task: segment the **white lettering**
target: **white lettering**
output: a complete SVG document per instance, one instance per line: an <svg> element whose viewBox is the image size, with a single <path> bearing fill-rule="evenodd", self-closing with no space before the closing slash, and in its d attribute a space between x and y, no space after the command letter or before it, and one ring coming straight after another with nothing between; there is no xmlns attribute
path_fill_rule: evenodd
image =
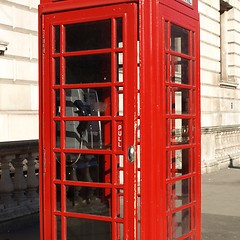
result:
<svg viewBox="0 0 240 240"><path fill-rule="evenodd" d="M122 126L120 123L117 127L117 146L118 148L122 148Z"/></svg>

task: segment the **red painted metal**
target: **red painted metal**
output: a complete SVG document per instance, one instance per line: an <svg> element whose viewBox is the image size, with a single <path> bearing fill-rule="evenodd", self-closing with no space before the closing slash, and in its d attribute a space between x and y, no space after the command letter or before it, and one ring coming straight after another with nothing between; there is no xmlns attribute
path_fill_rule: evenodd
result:
<svg viewBox="0 0 240 240"><path fill-rule="evenodd" d="M201 174L200 141L201 134L200 121L200 84L199 21L197 0L143 0L139 1L119 0L100 0L88 1L68 0L62 1L42 0L39 9L40 101L40 192L41 240L59 239L58 233L61 228L61 240L67 239L68 229L67 225L70 218L104 222L110 224L110 239L148 239L155 240L178 239L201 240ZM102 49L66 51L65 25L83 22L90 22L107 19L111 21L111 47ZM65 63L69 57L111 54L111 81L96 83L65 84ZM67 123L71 121L100 121L104 126L103 137L106 148L100 149L69 149L65 147ZM81 89L100 89L104 98L104 104L108 106L102 116L66 116L66 90ZM66 189L70 187L102 189L101 201L106 201L111 215L102 215L68 211L69 207L66 198ZM73 154L95 154L105 161L101 166L102 182L67 180L66 166L66 157L69 152ZM122 38L123 46L116 46L117 19L122 18ZM59 26L59 51L54 53L54 26ZM121 56L113 57L120 53L122 54L123 81L119 81L117 73ZM134 162L127 161L128 151L131 144L135 149L136 157ZM59 59L59 84L54 83L56 67L53 59ZM60 98L61 113L56 114L56 95ZM61 144L56 146L57 127L59 122ZM56 156L60 156L60 178L56 174L57 164ZM123 115L118 112L123 98ZM187 43L187 48L183 49L182 42ZM60 197L56 194L60 187ZM61 201L61 209L58 205L57 201ZM137 45L139 57L137 61Z"/></svg>
<svg viewBox="0 0 240 240"><path fill-rule="evenodd" d="M122 3L127 3L138 2L138 0L90 0L92 1L86 0L80 0L82 1L76 0L70 0L56 1L46 0L42 0L40 5L39 6L39 10L43 13L58 12L62 11L71 10L89 7L105 6L110 5Z"/></svg>
<svg viewBox="0 0 240 240"><path fill-rule="evenodd" d="M128 161L128 146L136 146L136 138L135 123L137 119L136 113L137 71L137 7L135 3L108 6L54 14L43 14L41 33L45 32L46 40L41 42L45 45L45 51L42 55L42 70L45 75L45 79L41 84L41 94L42 98L41 107L42 111L41 118L42 128L41 145L45 152L46 157L42 156L42 166L44 170L41 176L42 183L41 188L43 189L41 207L43 211L41 215L43 234L41 239L56 239L60 231L62 240L68 237L69 219L79 219L83 221L97 221L110 226L109 233L112 239L118 239L122 237L126 239L136 239L135 225L136 225L134 206L136 197L135 183L134 162ZM102 21L110 21L111 27L112 39L110 48L87 50L72 51L64 51L67 46L66 42L65 31L67 25L72 24ZM69 58L77 56L102 56L110 54L112 60L110 82L69 84L66 78L65 63ZM67 96L65 91L80 89L100 89L106 108L103 116L68 116L66 110L68 106L64 100ZM67 148L67 124L72 121L101 121L103 129L102 133L105 147L98 149L85 148L75 149ZM103 177L103 182L69 180L66 172L67 166L66 157L70 154L82 154L101 155L104 160L100 173ZM102 189L103 193L98 199L107 203L109 213L105 216L97 214L70 212L66 192L69 187ZM116 77L118 72L116 61L117 55L122 56L123 80L119 81ZM116 25L118 19L122 19L122 46L117 46L117 29ZM56 41L54 31L56 25L60 32L59 37L60 49L56 52L54 45ZM60 63L59 73L60 77L57 84L55 63L57 58ZM56 140L57 134L56 125L60 125L60 144L58 145ZM119 109L118 100L123 101L123 114L118 115ZM121 163L121 177L118 169ZM56 111L58 108L62 110L57 115ZM60 99L58 106L55 99ZM119 98L119 94L123 95L123 99ZM60 169L57 171L58 161ZM121 137L119 130L123 132ZM105 239L110 237L105 235Z"/></svg>

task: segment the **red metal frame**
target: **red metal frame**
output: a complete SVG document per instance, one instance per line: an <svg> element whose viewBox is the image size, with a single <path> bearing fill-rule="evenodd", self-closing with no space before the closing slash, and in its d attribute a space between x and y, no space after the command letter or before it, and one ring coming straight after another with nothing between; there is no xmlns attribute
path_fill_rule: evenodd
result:
<svg viewBox="0 0 240 240"><path fill-rule="evenodd" d="M190 6L180 1L160 1L163 5L159 5L156 1L145 1L144 5L140 5L140 14L141 18L140 27L141 61L142 65L141 72L141 144L141 220L141 235L142 239L171 239L175 236L169 234L174 232L174 220L171 215L188 207L195 210L191 212L190 232L176 239L201 239L200 227L201 217L200 206L201 200L200 189L201 183L200 176L201 172L200 163L200 104L199 51L199 26L197 8L197 1L193 1L193 5L189 7ZM189 73L194 79L195 83L186 85L173 84L168 82L170 78L170 69L165 67L170 65L170 58L171 54L177 54L172 51L165 50L165 38L169 41L168 46L170 46L170 36L168 28L168 36L165 36L165 21L171 22L184 28L190 30L190 36L194 35L194 41L190 37L189 42L190 46L194 47L194 54L190 51L189 56L177 55L188 59L191 63ZM188 114L178 115L173 111L170 115L169 104L170 92L166 93L170 86L175 87L182 87L190 91L190 101L191 105ZM191 149L189 153L189 173L180 177L174 177L175 174L174 163L170 174L170 151L175 150L183 151L186 147ZM189 119L189 136L190 140L189 144L169 145L170 141L176 136L170 136L170 132L175 128L174 124L169 124L171 119L179 119ZM175 201L174 197L176 190L175 184L177 180L183 180L188 178L192 180L188 188L189 194L189 203L177 208L173 205ZM172 210L166 209L166 200L168 201L168 205L172 206ZM171 191L167 190L172 184ZM159 69L166 69L160 73ZM169 57L165 58L166 52ZM151 62L151 67L149 67L149 62ZM176 199L179 198L176 194ZM173 153L172 158L175 157Z"/></svg>
<svg viewBox="0 0 240 240"><path fill-rule="evenodd" d="M46 169L41 176L41 189L45 189L42 193L41 212L43 234L41 239L56 239L56 221L54 216L59 216L62 220L62 239L65 239L66 233L66 217L76 217L88 219L99 220L111 223L112 227L112 239L118 239L117 227L120 223L124 224L124 230L123 234L125 239L134 239L136 234L133 229L135 224L134 207L134 184L135 180L134 167L134 163L127 161L128 150L127 146L134 145L135 137L134 123L136 120L135 111L136 113L136 98L135 98L137 71L136 62L137 50L136 46L137 38L137 15L136 17L137 9L135 4L119 5L75 11L69 13L49 14L43 15L43 27L42 32L45 32L46 40L44 43L46 49L42 57L44 74L47 74L48 81L41 82L41 95L45 102L41 102L42 113L40 117L44 131L48 135L42 135L41 140L41 146L45 152L41 166ZM113 34L112 49L92 50L93 54L109 52L112 56L113 61L112 66L112 80L108 83L96 83L68 85L63 83L59 85L54 85L54 67L52 59L61 57L60 63L67 57L77 53L65 53L62 47L59 54L53 52L52 41L54 43L52 25L59 25L61 30L61 34L63 34L63 24L67 24L90 21L95 21L101 19L112 19L112 33L116 35L116 25L114 24L115 18L123 18L123 41L124 47L120 49L115 44L115 38ZM61 99L61 109L66 109L63 93L64 89L79 88L102 88L105 87L111 88L111 92L113 101L108 105L112 108L105 112L106 116L98 117L72 117L64 116L64 110L62 110L60 116L55 117L55 96L54 92L59 91ZM112 181L108 172L104 179L106 183L72 182L66 180L64 157L65 152L77 152L93 154L106 154L112 157L112 170L109 165L105 165L105 172L111 171ZM66 131L63 123L70 120L80 121L87 120L101 120L111 122L111 125L105 127L103 132L104 138L106 144L112 142L112 149L100 150L75 150L65 149L65 143L64 132ZM110 217L88 215L66 212L66 208L65 185L93 187L100 187L106 189L105 193L105 197L109 196L113 199L109 202L111 209ZM123 75L124 81L118 83L114 72L116 67L115 57L116 53L123 51L123 67L124 71ZM118 105L116 88L123 88L124 106L124 116L116 116ZM61 121L61 144L59 149L54 147L56 138L54 135L55 130L54 121ZM124 162L122 170L124 177L124 184L119 182L116 167L119 155L122 155ZM56 169L54 161L54 152L61 154L61 180L56 179ZM117 126L121 121L124 133L122 137L124 144L122 148L117 148L117 141L118 137ZM56 183L61 187L61 197L62 211L59 211L56 206ZM119 206L117 206L118 199L121 195L124 196L124 218L118 216ZM60 38L61 46L64 46L64 38ZM61 66L60 75L63 76L64 68ZM109 163L109 158L106 156L105 161ZM123 191L120 195L117 193L119 190ZM81 54L91 54L86 51ZM135 38L135 41L129 41ZM110 138L110 133L111 131L112 137ZM64 81L64 76L61 81Z"/></svg>
<svg viewBox="0 0 240 240"><path fill-rule="evenodd" d="M200 141L201 134L200 121L200 84L199 21L197 0L193 0L191 5L182 0L147 0L143 1L117 0L100 0L88 1L68 0L62 1L42 0L39 9L39 17L40 95L40 191L41 239L56 239L56 227L53 215L88 218L112 223L112 239L148 239L154 240L177 239L201 240L201 174ZM61 25L81 19L85 21L119 17L124 18L124 73L124 83L117 83L113 80L100 86L96 84L88 84L83 87L110 87L113 98L106 99L112 106L102 120L111 122L112 126L105 128L105 136L113 145L113 150L81 150L82 153L89 153L106 154L104 170L112 172L112 184L110 174L105 176L105 183L73 183L77 186L99 187L106 188L105 196L111 195L112 217L98 216L90 216L65 212L60 213L55 210L56 197L52 192L53 183L62 184L62 203L66 205L63 192L65 184L72 184L64 180L58 181L53 178L55 169L49 160L54 152L52 135L55 130L50 123L56 120L72 120L73 117L62 117L58 119L53 116L54 101L53 92L57 89L63 92L64 87L56 87L48 82L53 76L51 58L56 57L52 52L51 42L52 36L51 26L55 24ZM188 31L188 53L182 53L171 49L171 23ZM170 78L176 75L177 66L183 69L182 60L188 61L188 84L175 82ZM110 114L119 106L119 94L124 94L124 116L117 117ZM187 112L177 112L175 105L179 100L183 101L185 94L189 101ZM129 163L126 159L129 145L134 145L137 155L134 163ZM124 197L124 218L115 218L121 211L120 202ZM124 186L120 182L119 173L124 173ZM184 138L186 133L188 141L178 142L177 137ZM65 218L62 217L63 237L65 234ZM139 63L137 63L137 39L139 43ZM122 228L120 224L124 224L124 238L119 233ZM119 159L120 155L126 156L123 165ZM140 78L137 87L137 66L138 66ZM65 179L64 164L62 164L62 179ZM116 68L116 61L112 60L112 69ZM116 32L116 25L112 24L112 32ZM115 92L115 87L124 87L124 92L120 88ZM178 166L179 156L183 166ZM65 56L63 49L59 55ZM98 120L97 116L88 118ZM84 120L80 116L75 120ZM59 150L63 157L64 150ZM111 52L117 50L113 46ZM62 107L66 106L63 99ZM82 17L75 18L75 14ZM72 88L71 84L65 88ZM63 124L61 130L65 132ZM176 133L180 129L183 133ZM189 214L187 218L183 215Z"/></svg>

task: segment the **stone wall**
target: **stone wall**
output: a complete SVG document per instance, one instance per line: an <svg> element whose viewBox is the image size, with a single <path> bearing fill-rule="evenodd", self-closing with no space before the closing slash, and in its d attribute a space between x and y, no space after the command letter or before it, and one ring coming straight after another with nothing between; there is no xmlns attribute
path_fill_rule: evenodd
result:
<svg viewBox="0 0 240 240"><path fill-rule="evenodd" d="M3 42L7 43L7 49L5 52L4 56L0 55L0 124L1 128L0 141L9 141L25 139L34 139L38 138L38 38L37 34L38 26L38 6L39 0L2 0L0 3L0 43Z"/></svg>
<svg viewBox="0 0 240 240"><path fill-rule="evenodd" d="M220 13L220 0L199 0L201 53L201 103L202 109L201 113L202 135L202 153L203 171L218 168L220 163L226 160L228 162L234 148L238 152L238 143L234 141L234 134L238 134L238 127L240 124L240 90L239 86L240 78L240 0L224 0L232 6L230 10ZM38 138L38 40L37 33L38 27L37 6L40 0L2 0L0 3L0 40L8 43L7 50L4 56L0 56L0 124L1 128L0 141L9 141L25 139L34 139ZM220 148L218 143L223 137L228 139L230 147L224 146L223 141ZM238 156L236 151L233 156Z"/></svg>
<svg viewBox="0 0 240 240"><path fill-rule="evenodd" d="M236 126L231 126L206 128L202 128L202 171L203 173L215 171L231 166L235 166L240 164L240 125Z"/></svg>
<svg viewBox="0 0 240 240"><path fill-rule="evenodd" d="M201 105L202 145L202 172L211 171L228 166L231 159L238 164L240 157L239 129L240 123L240 91L239 87L240 77L240 0L225 0L223 5L228 5L230 9L225 9L226 11L220 13L221 0L199 0L200 23L201 33L200 31L201 63Z"/></svg>

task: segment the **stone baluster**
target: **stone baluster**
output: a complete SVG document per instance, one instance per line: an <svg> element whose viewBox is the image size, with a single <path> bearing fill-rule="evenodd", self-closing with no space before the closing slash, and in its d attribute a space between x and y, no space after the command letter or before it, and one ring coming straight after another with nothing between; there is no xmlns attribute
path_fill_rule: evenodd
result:
<svg viewBox="0 0 240 240"><path fill-rule="evenodd" d="M0 157L1 166L2 174L1 172L0 185L0 197L1 203L2 203L4 208L7 209L12 207L17 204L16 203L13 199L12 196L14 188L14 186L12 180L10 176L10 165L9 165L12 156L5 156L1 158Z"/></svg>
<svg viewBox="0 0 240 240"><path fill-rule="evenodd" d="M15 169L14 182L13 180L14 188L14 197L16 201L17 201L19 205L23 202L27 200L25 193L27 186L26 180L23 174L23 165L24 167L23 160L25 159L24 157L20 155L15 155L16 158L12 160L12 164Z"/></svg>
<svg viewBox="0 0 240 240"><path fill-rule="evenodd" d="M37 191L39 183L38 177L36 175L36 171L35 173L36 167L36 157L31 153L29 153L27 159L27 195L31 202L37 202L38 204L38 196L39 198Z"/></svg>

